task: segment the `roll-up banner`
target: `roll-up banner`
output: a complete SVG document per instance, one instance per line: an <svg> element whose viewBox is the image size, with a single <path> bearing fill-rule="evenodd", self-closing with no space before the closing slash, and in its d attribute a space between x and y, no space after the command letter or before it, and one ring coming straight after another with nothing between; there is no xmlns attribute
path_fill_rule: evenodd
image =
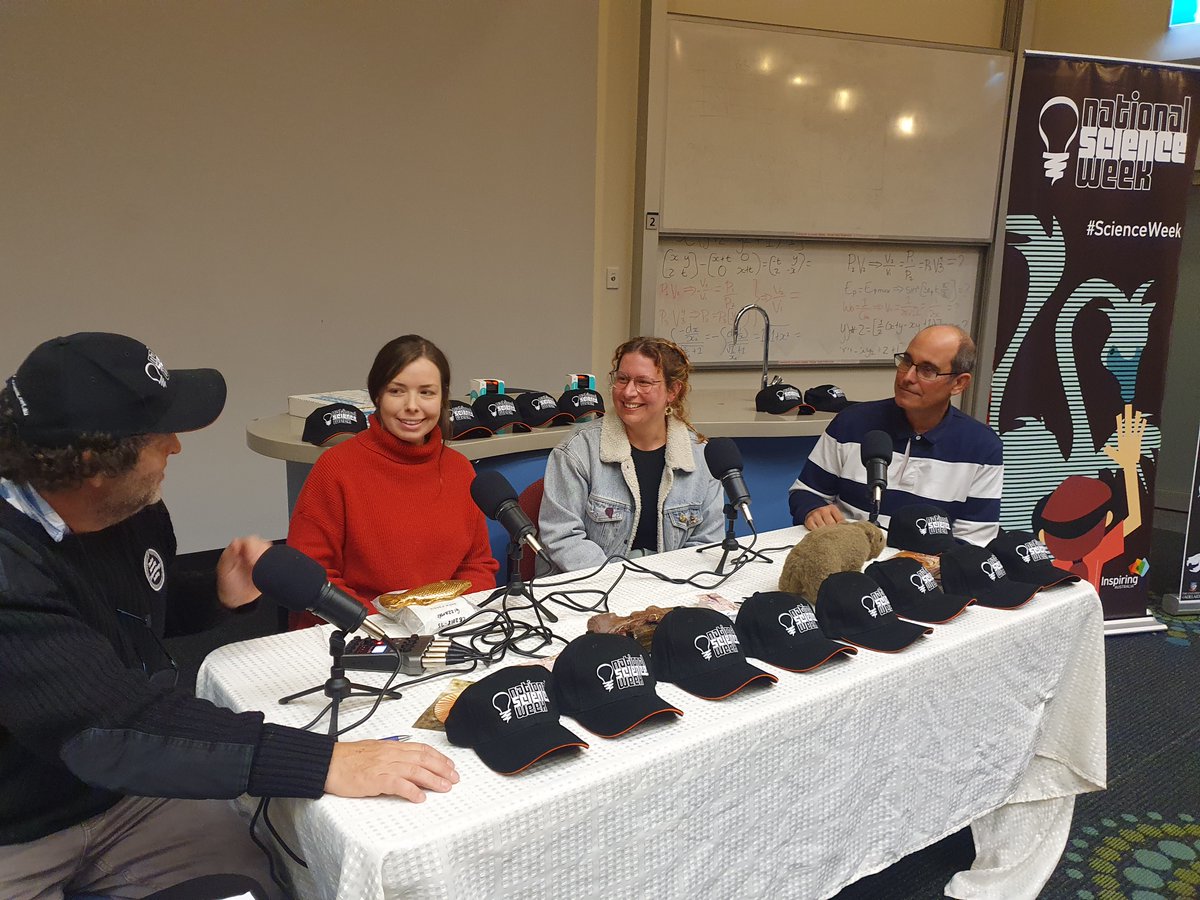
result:
<svg viewBox="0 0 1200 900"><path fill-rule="evenodd" d="M1159 427L1169 333L1177 282L1182 233L1197 146L1196 114L1200 113L1200 70L1181 66L1029 53L1025 56L1013 151L1001 280L995 370L989 404L989 422L1003 440L1005 469L1001 521L1004 528L1033 530L1046 543L1061 567L1080 575L1098 589L1107 619L1145 616L1156 464L1161 442Z"/></svg>

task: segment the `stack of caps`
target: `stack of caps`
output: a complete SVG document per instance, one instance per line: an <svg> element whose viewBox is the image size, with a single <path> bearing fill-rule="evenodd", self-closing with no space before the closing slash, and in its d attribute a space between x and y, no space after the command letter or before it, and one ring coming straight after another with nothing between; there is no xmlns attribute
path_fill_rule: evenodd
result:
<svg viewBox="0 0 1200 900"><path fill-rule="evenodd" d="M452 440L490 437L493 432L479 422L472 406L462 401L452 400L450 404L449 414Z"/></svg>
<svg viewBox="0 0 1200 900"><path fill-rule="evenodd" d="M598 418L606 414L603 399L597 391L591 388L577 388L566 389L560 396L557 402L559 414L569 417L570 421L581 421L590 418Z"/></svg>
<svg viewBox="0 0 1200 900"><path fill-rule="evenodd" d="M568 424L574 421L574 417L560 410L558 402L548 393L541 391L524 391L516 396L516 407L523 423L530 428L547 427Z"/></svg>
<svg viewBox="0 0 1200 900"><path fill-rule="evenodd" d="M718 700L732 695L753 682L776 683L778 677L749 664L741 648L737 634L730 619L723 614L711 609L678 606L666 614L655 629L651 645L651 656L653 671L658 680L675 684L684 690L703 699Z"/></svg>
<svg viewBox="0 0 1200 900"><path fill-rule="evenodd" d="M513 433L528 432L530 428L523 422L514 399L505 393L485 393L479 395L471 405L476 421L493 434L497 434L506 428L511 428Z"/></svg>
<svg viewBox="0 0 1200 900"><path fill-rule="evenodd" d="M809 671L836 657L856 655L856 648L830 640L822 633L811 605L798 594L780 591L756 593L745 599L737 615L734 626L747 655L783 669L795 672Z"/></svg>
<svg viewBox="0 0 1200 900"><path fill-rule="evenodd" d="M755 407L758 412L765 412L778 415L794 412L798 415L813 415L816 411L813 406L805 402L799 389L791 385L779 383L768 386L757 392L755 399Z"/></svg>
<svg viewBox="0 0 1200 900"><path fill-rule="evenodd" d="M833 384L825 384L807 390L804 395L804 401L818 411L827 412L839 412L847 406L855 402L848 399L843 390Z"/></svg>
<svg viewBox="0 0 1200 900"><path fill-rule="evenodd" d="M868 649L884 652L897 652L907 647L920 637L932 633L933 628L900 619L894 611L886 593L874 579L860 572L837 572L828 576L819 587L816 607L817 618L822 630L828 637Z"/></svg>
<svg viewBox="0 0 1200 900"><path fill-rule="evenodd" d="M325 446L335 442L337 438L352 436L368 428L368 421L366 413L358 407L343 403L334 403L317 408L306 417L302 437L303 441L319 446Z"/></svg>

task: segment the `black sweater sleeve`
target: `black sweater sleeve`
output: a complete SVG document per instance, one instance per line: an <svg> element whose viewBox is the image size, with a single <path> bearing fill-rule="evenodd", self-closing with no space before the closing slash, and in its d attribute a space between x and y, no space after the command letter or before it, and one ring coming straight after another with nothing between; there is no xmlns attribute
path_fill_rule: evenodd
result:
<svg viewBox="0 0 1200 900"><path fill-rule="evenodd" d="M0 548L0 721L7 736L0 744L0 753L22 753L57 759L81 781L107 790L136 795L199 798L230 798L246 792L277 796L320 797L334 745L330 737L265 723L260 712L235 713L180 691L164 691L151 686L142 673L125 665L111 642L83 619L77 604L69 603L49 571L9 546Z"/></svg>

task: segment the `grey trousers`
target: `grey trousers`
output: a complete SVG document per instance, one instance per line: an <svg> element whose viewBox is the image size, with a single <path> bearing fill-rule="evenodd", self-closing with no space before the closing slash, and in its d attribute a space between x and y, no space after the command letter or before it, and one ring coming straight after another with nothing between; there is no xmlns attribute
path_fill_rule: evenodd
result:
<svg viewBox="0 0 1200 900"><path fill-rule="evenodd" d="M271 880L266 858L250 839L247 826L230 801L126 797L106 812L46 837L23 844L0 846L0 896L9 900L54 900L75 894L94 894L117 898L139 898L198 876L218 873L241 874L255 879L271 897L283 897Z"/></svg>

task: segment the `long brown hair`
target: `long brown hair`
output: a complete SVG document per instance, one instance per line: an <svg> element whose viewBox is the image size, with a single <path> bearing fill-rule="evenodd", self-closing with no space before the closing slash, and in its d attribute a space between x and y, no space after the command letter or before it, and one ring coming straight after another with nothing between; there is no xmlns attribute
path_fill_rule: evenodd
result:
<svg viewBox="0 0 1200 900"><path fill-rule="evenodd" d="M616 372L623 357L630 353L637 353L651 360L662 373L668 392L678 387L678 394L671 403L671 415L682 423L702 441L707 439L695 429L690 420L687 399L690 389L690 375L694 369L685 351L675 343L667 339L654 336L638 336L628 340L616 348L613 355L611 372Z"/></svg>
<svg viewBox="0 0 1200 900"><path fill-rule="evenodd" d="M441 411L438 426L445 441L451 437L449 414L451 373L447 358L435 344L419 335L407 334L391 340L379 350L367 377L367 391L378 408L380 395L400 371L415 361L424 358L432 362L438 370L441 378Z"/></svg>

